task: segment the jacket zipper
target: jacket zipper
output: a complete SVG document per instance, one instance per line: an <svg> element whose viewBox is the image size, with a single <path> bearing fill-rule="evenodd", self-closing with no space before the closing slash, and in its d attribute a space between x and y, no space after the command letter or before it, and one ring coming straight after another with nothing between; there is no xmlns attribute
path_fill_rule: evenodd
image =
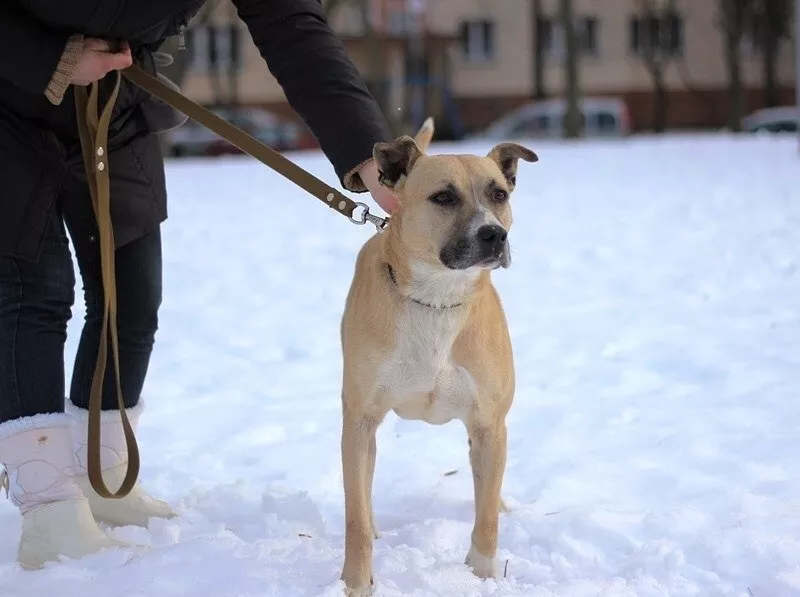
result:
<svg viewBox="0 0 800 597"><path fill-rule="evenodd" d="M186 49L186 40L185 33L186 25L182 24L179 28L178 37L178 50L182 51Z"/></svg>

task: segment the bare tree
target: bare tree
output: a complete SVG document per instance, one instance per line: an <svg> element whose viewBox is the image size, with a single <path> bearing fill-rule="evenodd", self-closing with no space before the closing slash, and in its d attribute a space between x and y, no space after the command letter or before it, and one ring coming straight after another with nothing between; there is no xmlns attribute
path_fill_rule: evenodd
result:
<svg viewBox="0 0 800 597"><path fill-rule="evenodd" d="M370 0L356 0L362 23L363 39L367 60L366 79L372 88L371 92L383 112L387 112L388 97L386 85L387 75L387 59L385 47L380 37L380 33L373 25L370 15Z"/></svg>
<svg viewBox="0 0 800 597"><path fill-rule="evenodd" d="M212 90L213 104L218 105L234 105L236 101L235 96L238 89L238 77L231 59L221 65L220 54L220 39L218 35L220 31L215 24L208 29L209 59L209 79ZM219 7L219 0L214 0L204 5L204 23L210 22L213 14ZM228 6L228 11L224 23L229 27L232 23L230 9L233 8L235 13L235 7L231 2ZM228 50L233 52L233 39L230 38L231 45ZM229 80L226 92L225 79Z"/></svg>
<svg viewBox="0 0 800 597"><path fill-rule="evenodd" d="M227 7L226 24L228 28L229 42L229 58L227 62L224 66L228 81L228 101L233 107L240 103L240 84L241 73L240 62L241 58L238 43L240 36L240 30L237 25L238 21L238 15L236 7L232 2L228 2Z"/></svg>
<svg viewBox="0 0 800 597"><path fill-rule="evenodd" d="M533 56L533 96L535 100L541 100L545 98L547 94L545 85L544 42L543 36L544 32L544 21L542 15L541 0L531 0L531 32L533 36L532 44Z"/></svg>
<svg viewBox="0 0 800 597"><path fill-rule="evenodd" d="M744 112L744 102L741 69L741 45L745 30L745 25L753 4L753 0L719 0L719 25L722 31L724 40L726 68L728 73L728 94L729 98L728 113L728 127L734 131L741 131L741 122Z"/></svg>
<svg viewBox="0 0 800 597"><path fill-rule="evenodd" d="M791 36L793 5L793 0L754 0L749 20L750 35L761 54L766 106L771 107L779 104L779 96L776 69L778 56L783 40Z"/></svg>
<svg viewBox="0 0 800 597"><path fill-rule="evenodd" d="M386 40L382 38L382 32L374 26L371 16L371 0L323 0L323 6L327 17L330 21L338 11L346 7L351 7L360 20L365 60L363 74L370 91L383 113L387 115L391 129L395 132L399 132L401 124L396 115L389 110L390 99L389 94L388 52Z"/></svg>
<svg viewBox="0 0 800 597"><path fill-rule="evenodd" d="M195 49L186 45L186 32L182 31L178 36L171 37L165 40L158 50L162 55L159 60L158 71L177 85L182 86L191 68L192 56ZM216 0L212 0L205 5L195 18L192 27L203 26L208 24ZM169 135L161 135L159 139L164 155L169 155L171 151Z"/></svg>
<svg viewBox="0 0 800 597"><path fill-rule="evenodd" d="M567 108L565 118L565 137L570 138L578 138L581 134L582 122L579 106L578 57L578 46L573 13L572 0L561 0L561 24L564 36L566 53L565 55L566 92Z"/></svg>
<svg viewBox="0 0 800 597"><path fill-rule="evenodd" d="M665 130L668 114L668 98L666 84L666 71L677 52L680 41L680 23L674 0L659 3L655 0L638 0L638 16L634 26L634 42L635 50L647 69L653 82L654 98L652 129L659 134Z"/></svg>

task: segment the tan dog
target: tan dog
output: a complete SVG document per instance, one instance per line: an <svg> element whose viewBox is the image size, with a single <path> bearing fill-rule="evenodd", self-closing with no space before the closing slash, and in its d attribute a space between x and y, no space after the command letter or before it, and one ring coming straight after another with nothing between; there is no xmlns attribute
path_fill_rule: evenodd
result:
<svg viewBox="0 0 800 597"><path fill-rule="evenodd" d="M475 514L472 542L466 561L476 575L486 578L498 575L496 560L501 488L506 461L506 417L513 400L515 382L512 349L501 302L490 280L490 270L511 265L507 236L512 220L509 196L515 185L518 159L537 162L535 153L515 143L500 143L485 157L470 155L425 155L433 133L433 123L429 118L414 139L404 135L392 142L375 144L374 154L383 184L394 189L401 203L386 231L371 238L360 251L342 322L343 374L343 422L341 449L346 510L345 556L342 577L351 596L371 593L373 540L378 537L372 509L372 485L376 456L376 430L390 409L402 418L442 425L458 417L467 427L474 484Z"/></svg>

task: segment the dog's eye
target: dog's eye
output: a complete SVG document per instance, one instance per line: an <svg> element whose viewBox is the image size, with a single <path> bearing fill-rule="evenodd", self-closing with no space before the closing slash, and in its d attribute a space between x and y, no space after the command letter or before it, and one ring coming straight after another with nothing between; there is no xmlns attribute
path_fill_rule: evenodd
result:
<svg viewBox="0 0 800 597"><path fill-rule="evenodd" d="M508 193L501 189L495 189L492 193L492 199L496 202L500 203L506 201L508 198Z"/></svg>
<svg viewBox="0 0 800 597"><path fill-rule="evenodd" d="M435 204L443 206L451 206L455 205L458 201L458 197L453 193L449 191L442 191L431 196L430 199Z"/></svg>

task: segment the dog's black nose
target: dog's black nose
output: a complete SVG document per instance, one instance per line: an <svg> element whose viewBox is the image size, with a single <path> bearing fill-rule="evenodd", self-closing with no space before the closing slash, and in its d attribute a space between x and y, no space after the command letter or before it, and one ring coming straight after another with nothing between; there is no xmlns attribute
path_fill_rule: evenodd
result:
<svg viewBox="0 0 800 597"><path fill-rule="evenodd" d="M483 225L478 229L477 234L479 241L487 248L492 248L499 249L507 241L507 231L502 226L491 224L493 225Z"/></svg>

